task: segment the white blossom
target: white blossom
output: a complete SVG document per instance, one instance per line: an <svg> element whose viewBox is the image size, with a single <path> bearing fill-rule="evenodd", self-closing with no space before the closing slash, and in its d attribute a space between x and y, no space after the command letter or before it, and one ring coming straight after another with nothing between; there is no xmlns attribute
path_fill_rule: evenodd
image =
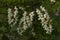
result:
<svg viewBox="0 0 60 40"><path fill-rule="evenodd" d="M51 24L49 24L50 33L51 33L53 29Z"/></svg>
<svg viewBox="0 0 60 40"><path fill-rule="evenodd" d="M25 20L27 13L28 12L24 11L23 16L20 21L19 24L19 28L21 24L23 22L25 22Z"/></svg>
<svg viewBox="0 0 60 40"><path fill-rule="evenodd" d="M30 12L30 13L28 13L24 9L23 7L19 7L19 9L21 9L22 11L24 11L23 16L19 21L19 24L18 24L17 31L21 36L22 34L27 28L31 27L33 20L35 14L34 14L34 11ZM52 25L49 23L50 22L50 17L46 9L45 9L45 7L42 6L40 6L40 9L36 9L36 12L38 16L38 20L41 20L41 23L45 31L46 30L46 33L49 34L49 33L52 33L52 30L53 30ZM11 27L14 26L17 22L18 21L18 8L16 6L14 7L15 10L14 10L14 12L12 13L12 9L11 8L8 8L8 22ZM37 35L32 31L32 33L33 35ZM40 12L43 11L44 13ZM12 17L14 17L12 18ZM41 9L41 10L40 10ZM11 23L12 23L12 24Z"/></svg>
<svg viewBox="0 0 60 40"><path fill-rule="evenodd" d="M14 16L15 22L12 24L15 25L17 23L18 19L18 9L15 5L15 9L14 7L15 11L14 12Z"/></svg>
<svg viewBox="0 0 60 40"><path fill-rule="evenodd" d="M43 13L38 9L36 9L36 13L38 14L38 20L41 20L42 25L44 29L45 31L46 29L46 33L49 34L52 32L52 28L53 29L51 24L49 24L50 17L49 16L47 12L47 10L45 10L45 8L41 6L40 5L41 10L45 13Z"/></svg>
<svg viewBox="0 0 60 40"><path fill-rule="evenodd" d="M14 10L15 8L14 15L14 19L17 15L18 13L18 9L15 5L15 7Z"/></svg>
<svg viewBox="0 0 60 40"><path fill-rule="evenodd" d="M23 16L20 21L19 23L19 27L21 27L22 22L23 24L22 29L24 30L21 30L22 34L28 27L30 27L30 25L32 25L33 18L34 14L34 12L30 12L29 15L27 15L28 13L25 11L24 10ZM23 32L22 32L22 31L23 31Z"/></svg>
<svg viewBox="0 0 60 40"><path fill-rule="evenodd" d="M15 25L16 24L18 20L18 15L17 17L18 12L18 8L16 6L14 7L15 11L13 13L11 8L8 8L8 21L9 25L11 25L11 27ZM13 18L12 19L12 17L13 17ZM13 24L11 24L11 23L12 23Z"/></svg>
<svg viewBox="0 0 60 40"><path fill-rule="evenodd" d="M44 13L40 13L42 12L38 9L36 9L36 11L38 15L39 19L38 17L38 20L42 20L40 19L44 16L42 14Z"/></svg>
<svg viewBox="0 0 60 40"><path fill-rule="evenodd" d="M29 14L31 22L32 20L33 22L34 11Z"/></svg>
<svg viewBox="0 0 60 40"><path fill-rule="evenodd" d="M24 11L25 8L21 7L18 8Z"/></svg>
<svg viewBox="0 0 60 40"><path fill-rule="evenodd" d="M42 11L46 11L45 8L45 7L40 6L40 7Z"/></svg>
<svg viewBox="0 0 60 40"><path fill-rule="evenodd" d="M49 0L52 2L57 2L54 0Z"/></svg>
<svg viewBox="0 0 60 40"><path fill-rule="evenodd" d="M12 19L13 13L12 14L12 9L10 8L8 8L8 23L11 24L12 23L14 19Z"/></svg>

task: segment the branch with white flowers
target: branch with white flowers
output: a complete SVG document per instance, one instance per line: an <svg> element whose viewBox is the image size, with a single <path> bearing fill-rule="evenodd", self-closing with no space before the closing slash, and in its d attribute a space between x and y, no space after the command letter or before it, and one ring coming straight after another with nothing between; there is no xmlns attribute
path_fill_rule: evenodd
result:
<svg viewBox="0 0 60 40"><path fill-rule="evenodd" d="M18 11L18 9L15 5L15 9L14 7L15 10L13 14L12 11L12 9L10 8L8 8L8 22L11 27L12 27L16 24L18 20L18 15L17 17Z"/></svg>
<svg viewBox="0 0 60 40"><path fill-rule="evenodd" d="M21 9L24 13L23 12L23 16L19 21L18 18L18 9L15 5L14 9L16 10L12 13L12 9L10 7L8 10L8 22L11 27L13 27L17 22L18 20L19 22L17 29L17 31L21 36L22 34L27 28L31 27L33 19L35 14L34 15L34 11L30 12L29 14L25 11L23 7L19 7L19 9ZM44 8L46 7L40 6L40 9L42 10L36 9L36 13L38 14L38 20L41 20L41 23L44 29L44 31L45 29L47 34L52 33L52 31L53 29L51 24L50 21L51 20L49 15L48 14L47 10ZM40 12L43 11L45 13ZM13 18L12 19L12 17L13 17Z"/></svg>
<svg viewBox="0 0 60 40"><path fill-rule="evenodd" d="M36 9L36 13L37 12L39 18L37 19L40 20L41 20L42 25L44 29L44 31L45 29L47 34L53 33L52 32L53 29L51 24L50 23L50 18L48 14L46 9L44 7L40 6L40 9L42 10ZM41 11L41 10L44 12L43 14Z"/></svg>
<svg viewBox="0 0 60 40"><path fill-rule="evenodd" d="M19 24L19 28L17 29L20 34L21 34L28 28L32 25L32 23L34 14L33 10L28 16L27 13L28 12L24 11L23 16L20 21ZM20 26L23 25L22 27ZM20 29L20 33L19 31Z"/></svg>

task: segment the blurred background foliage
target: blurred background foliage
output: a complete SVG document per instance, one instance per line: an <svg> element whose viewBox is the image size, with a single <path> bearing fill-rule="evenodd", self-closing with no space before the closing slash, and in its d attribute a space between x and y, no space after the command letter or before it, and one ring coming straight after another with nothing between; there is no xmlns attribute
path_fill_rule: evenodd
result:
<svg viewBox="0 0 60 40"><path fill-rule="evenodd" d="M56 2L55 3L51 3L50 0L0 0L0 40L60 40L60 0L56 0ZM39 25L40 23L39 23L40 21L37 20L37 14L35 15L35 18L34 18L34 24L33 24L35 29L35 31L37 35L34 37L30 34L30 31L27 31L32 29L28 29L26 32L24 32L25 33L24 36L20 36L15 29L15 31L13 30L14 28L10 29L10 27L8 26L8 22L7 22L9 20L7 19L7 15L8 15L7 10L9 7L12 7L13 8L15 6L19 7L19 6L25 7L28 12L32 10L35 10L36 8L39 8L40 5L43 5L47 10L50 16L51 16L51 18L53 21L52 20L53 28L54 28L53 33L49 35L42 32L46 32L44 30L42 30L43 29L41 25ZM59 11L58 14L59 14L59 16L57 16L55 14L57 11ZM9 36L13 36L8 38L8 34ZM28 8L27 6L29 6ZM57 10L58 8L59 10ZM39 26L41 26L40 28ZM11 39L12 38L12 39ZM15 38L15 39L14 39Z"/></svg>

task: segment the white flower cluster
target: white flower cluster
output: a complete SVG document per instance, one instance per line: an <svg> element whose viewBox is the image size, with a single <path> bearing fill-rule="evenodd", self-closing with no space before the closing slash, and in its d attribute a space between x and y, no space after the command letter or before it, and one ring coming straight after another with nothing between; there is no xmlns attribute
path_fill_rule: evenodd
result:
<svg viewBox="0 0 60 40"><path fill-rule="evenodd" d="M33 21L34 11L33 11L29 14L31 22Z"/></svg>
<svg viewBox="0 0 60 40"><path fill-rule="evenodd" d="M10 25L12 21L11 18L13 15L11 9L12 8L8 8L8 22Z"/></svg>
<svg viewBox="0 0 60 40"><path fill-rule="evenodd" d="M49 22L50 18L47 12L44 7L40 6L40 9L42 10L36 9L36 13L37 12L39 18L37 19L40 20L41 20L42 25L44 29L44 31L45 29L47 34L48 32L48 34L52 32L53 28L52 30L52 26ZM43 14L41 11L41 10L44 12Z"/></svg>
<svg viewBox="0 0 60 40"><path fill-rule="evenodd" d="M28 16L26 10L25 12L23 7L20 7L18 8L24 11L23 16L20 20L19 24L18 25L17 32L21 34L29 27L31 26L33 20L34 12L35 11L30 12ZM18 14L17 16L18 12L18 9L15 5L14 10L16 11L12 11L12 9L10 8L8 8L8 22L11 27L12 27L17 23L18 19Z"/></svg>
<svg viewBox="0 0 60 40"><path fill-rule="evenodd" d="M14 10L15 9L14 13L12 13L12 9L10 8L8 8L8 22L11 27L13 26L17 23L17 19L18 17L17 18L18 10L16 6L15 6ZM13 23L13 24L12 25L12 23Z"/></svg>
<svg viewBox="0 0 60 40"><path fill-rule="evenodd" d="M19 23L17 29L17 31L21 36L23 32L32 25L33 18L34 14L35 16L34 11L30 12L29 14L25 11L23 7L19 7L19 9L21 9L24 13L23 12L23 16L19 21ZM48 32L48 34L52 32L53 29L51 23L50 22L50 18L47 11L44 7L40 6L40 9L42 10L36 9L36 13L37 13L39 18L37 19L42 21L41 22L41 23L44 29L44 31L45 29L47 34ZM8 22L11 27L15 25L17 23L18 19L18 8L16 6L14 7L15 11L11 11L13 10L10 8L8 8ZM43 11L45 13L40 12ZM33 31L32 34L34 34L35 35Z"/></svg>
<svg viewBox="0 0 60 40"><path fill-rule="evenodd" d="M33 20L34 12L29 13L29 14L28 16L26 11L24 11L23 16L20 21L19 24L20 29L19 29L18 30L19 33L22 34L27 28L31 26ZM21 28L21 26L23 22L23 26ZM20 32L19 31L20 30Z"/></svg>
<svg viewBox="0 0 60 40"><path fill-rule="evenodd" d="M19 10L20 9L24 11L25 8L19 6Z"/></svg>
<svg viewBox="0 0 60 40"><path fill-rule="evenodd" d="M52 2L57 2L54 0L49 0Z"/></svg>

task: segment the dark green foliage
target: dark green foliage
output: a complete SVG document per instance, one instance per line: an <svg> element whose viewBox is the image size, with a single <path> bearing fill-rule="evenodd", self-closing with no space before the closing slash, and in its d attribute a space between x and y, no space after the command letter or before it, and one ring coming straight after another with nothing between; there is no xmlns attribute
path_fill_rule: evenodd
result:
<svg viewBox="0 0 60 40"><path fill-rule="evenodd" d="M52 4L54 3L52 3L48 0L0 0L0 40L11 40L9 39L13 40L60 40L60 13L59 11L59 16L56 16L55 13L58 7L59 9L60 7L60 0L56 0L56 3ZM42 5L46 8L48 12L51 17L51 19L53 19L52 23L53 25L54 30L53 30L52 34L48 35L50 34L46 34L42 27L41 23L39 23L41 22L37 20L38 17L36 13L34 17L34 22L33 20L34 24L33 22L32 27L26 30L23 34L23 36L19 35L15 29L16 29L16 27L10 28L7 22L8 18L7 20L7 14L8 16L7 10L9 7L13 8L15 6L19 7L20 6L26 7L25 8L27 12L28 10L28 13L32 11L35 11L36 8L39 8L40 5ZM36 32L36 36L35 37L31 35L33 34L30 33L33 26L34 30L35 34ZM19 15L18 13L19 17L18 19L20 19L22 16L23 11L21 10L19 10ZM19 20L18 23L16 24L18 27ZM7 36L14 36L9 38L10 37ZM28 6L30 7L27 7ZM59 10L60 12L60 9ZM16 39L14 39L14 38L15 38Z"/></svg>

